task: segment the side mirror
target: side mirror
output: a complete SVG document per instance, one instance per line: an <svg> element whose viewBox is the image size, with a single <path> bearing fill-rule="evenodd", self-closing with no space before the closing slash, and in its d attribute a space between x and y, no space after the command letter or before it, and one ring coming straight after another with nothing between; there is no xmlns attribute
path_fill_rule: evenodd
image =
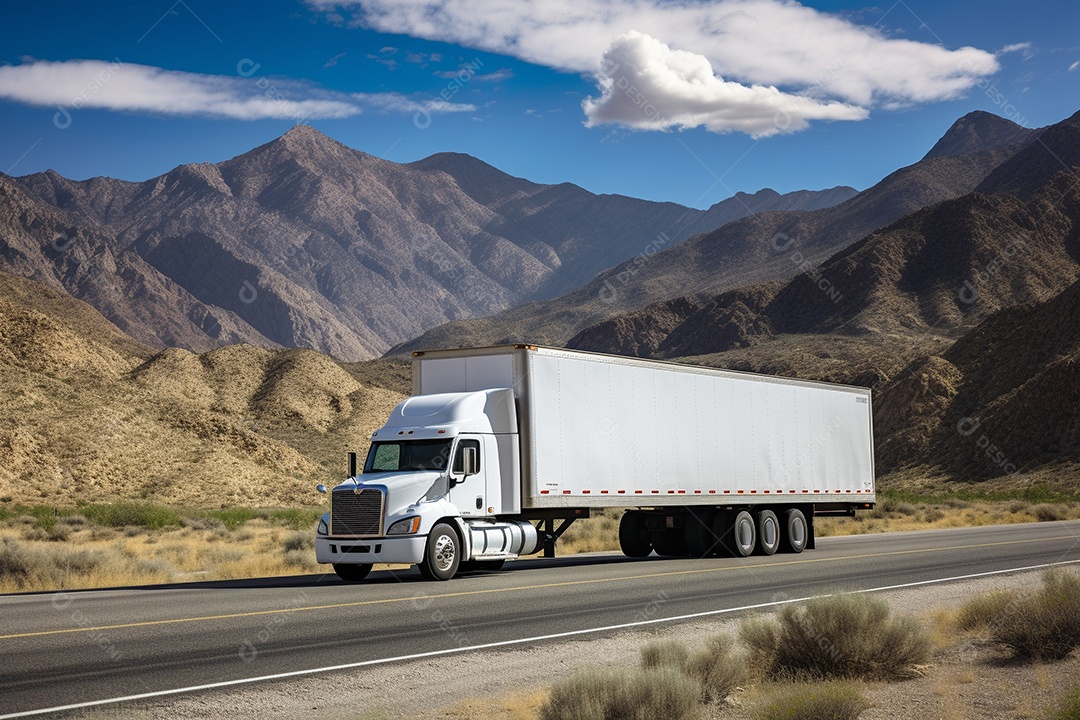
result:
<svg viewBox="0 0 1080 720"><path fill-rule="evenodd" d="M463 448L463 473L465 476L476 475L479 471L479 462L478 449L471 447Z"/></svg>
<svg viewBox="0 0 1080 720"><path fill-rule="evenodd" d="M326 494L328 491L325 485L319 483L316 487L317 492L324 494Z"/></svg>

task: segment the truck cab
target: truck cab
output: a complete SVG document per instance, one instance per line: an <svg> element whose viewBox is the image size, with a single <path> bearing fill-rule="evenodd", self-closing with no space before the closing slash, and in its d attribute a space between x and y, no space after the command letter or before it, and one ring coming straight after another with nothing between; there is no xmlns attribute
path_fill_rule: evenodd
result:
<svg viewBox="0 0 1080 720"><path fill-rule="evenodd" d="M498 515L519 510L518 477L518 425L513 390L504 389L411 396L396 407L384 426L375 432L362 470L331 490L331 510L320 523L316 538L317 561L332 564L339 576L347 580L361 580L375 563L404 563L418 565L424 575L439 579L455 574L461 563L473 560L498 562L538 549L537 531L527 522L499 523ZM511 507L507 509L503 489L508 487ZM494 536L505 536L505 542L491 542Z"/></svg>

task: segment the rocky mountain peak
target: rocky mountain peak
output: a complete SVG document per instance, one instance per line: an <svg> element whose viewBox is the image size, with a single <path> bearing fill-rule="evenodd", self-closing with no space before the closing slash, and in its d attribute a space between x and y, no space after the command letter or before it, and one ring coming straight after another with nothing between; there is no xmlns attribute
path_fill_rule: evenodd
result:
<svg viewBox="0 0 1080 720"><path fill-rule="evenodd" d="M924 159L943 157L957 157L1011 145L1017 147L1031 137L1032 131L1009 120L984 111L974 111L957 120L925 156Z"/></svg>

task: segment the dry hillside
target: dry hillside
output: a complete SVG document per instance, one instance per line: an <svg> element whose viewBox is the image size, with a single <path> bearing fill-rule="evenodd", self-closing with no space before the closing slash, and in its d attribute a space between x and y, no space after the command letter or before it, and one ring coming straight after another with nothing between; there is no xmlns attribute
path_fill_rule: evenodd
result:
<svg viewBox="0 0 1080 720"><path fill-rule="evenodd" d="M201 355L177 349L156 352L130 339L86 304L31 281L0 272L0 498L3 502L65 504L121 498L150 499L165 503L200 507L305 505L315 503L313 485L342 477L347 449L365 450L369 435L407 390L407 374L401 367L381 361L344 366L317 352L302 350L268 350L247 345L227 346Z"/></svg>

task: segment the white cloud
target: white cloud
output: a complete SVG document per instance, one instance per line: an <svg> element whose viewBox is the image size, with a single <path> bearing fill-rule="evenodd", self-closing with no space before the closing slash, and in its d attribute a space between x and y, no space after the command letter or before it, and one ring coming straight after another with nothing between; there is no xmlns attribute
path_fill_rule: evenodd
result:
<svg viewBox="0 0 1080 720"><path fill-rule="evenodd" d="M269 119L301 120L350 117L369 109L391 112L415 112L418 108L430 112L463 111L472 107L438 101L414 100L392 93L354 95L328 91L295 80L259 75L257 65L248 60L239 62L236 76L206 75L125 63L94 60L73 60L60 62L36 61L0 68L0 98L41 106L62 108L67 112L84 108L158 113L167 115L200 116L246 120Z"/></svg>
<svg viewBox="0 0 1080 720"><path fill-rule="evenodd" d="M379 31L443 41L512 56L555 69L596 75L602 81L602 57L615 40L634 30L645 34L672 48L706 58L714 74L751 92L738 96L731 91L732 103L744 99L755 109L762 96L758 86L778 88L782 94L804 97L818 106L855 105L865 108L907 106L959 97L984 77L999 69L995 54L969 46L951 50L939 45L886 37L876 29L787 0L552 0L540 3L515 0L307 0L313 8L329 11L342 7L354 9L360 24Z"/></svg>
<svg viewBox="0 0 1080 720"><path fill-rule="evenodd" d="M1080 69L1080 61L1075 61L1077 62L1074 62L1069 66L1068 71L1071 72L1076 71L1079 67Z"/></svg>
<svg viewBox="0 0 1080 720"><path fill-rule="evenodd" d="M862 120L869 114L865 108L833 101L819 101L809 97L784 93L776 88L759 85L746 86L716 77L707 58L698 54L672 49L654 38L632 31L615 41L606 53L599 77L602 93L600 99L587 98L583 103L588 125L614 123L639 129L691 128L701 126L718 133L740 131L758 137L805 129L811 120Z"/></svg>

